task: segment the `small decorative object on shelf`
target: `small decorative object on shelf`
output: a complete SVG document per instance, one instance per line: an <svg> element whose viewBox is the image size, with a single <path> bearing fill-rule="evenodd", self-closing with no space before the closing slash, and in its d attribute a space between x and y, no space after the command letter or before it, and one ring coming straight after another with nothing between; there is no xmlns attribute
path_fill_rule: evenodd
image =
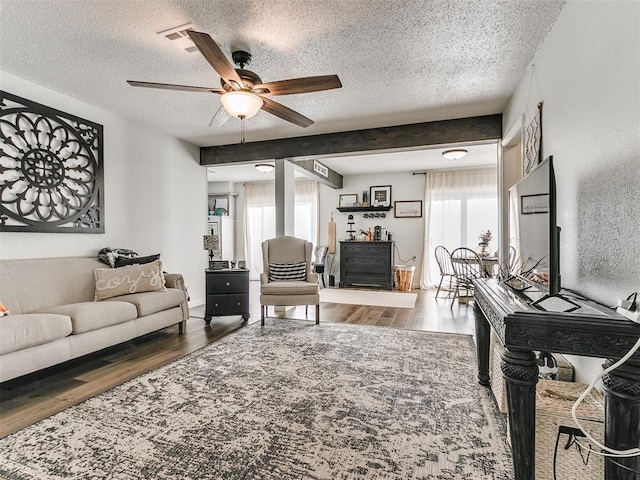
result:
<svg viewBox="0 0 640 480"><path fill-rule="evenodd" d="M352 214L351 213L348 217L348 228L346 232L347 234L347 240L354 240L355 238L354 234L355 232L354 227L355 221L354 223L354 218Z"/></svg>
<svg viewBox="0 0 640 480"><path fill-rule="evenodd" d="M491 252L490 247L489 249L489 244L492 238L492 234L491 230L487 230L480 233L478 237L480 241L478 245L475 250L478 255L482 257L490 256Z"/></svg>

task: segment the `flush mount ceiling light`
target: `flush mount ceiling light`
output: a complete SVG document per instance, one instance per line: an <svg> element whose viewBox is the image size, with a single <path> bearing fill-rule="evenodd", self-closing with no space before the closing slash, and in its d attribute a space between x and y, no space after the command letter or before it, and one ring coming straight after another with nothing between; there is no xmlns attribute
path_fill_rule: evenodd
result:
<svg viewBox="0 0 640 480"><path fill-rule="evenodd" d="M267 173L271 172L274 168L275 167L271 164L256 164L255 167L259 172L263 173Z"/></svg>
<svg viewBox="0 0 640 480"><path fill-rule="evenodd" d="M457 160L463 158L469 152L465 149L453 149L442 152L442 154L446 159L453 160Z"/></svg>
<svg viewBox="0 0 640 480"><path fill-rule="evenodd" d="M249 119L256 115L263 105L263 100L258 95L242 90L237 91L232 91L225 93L221 96L221 102L227 112L234 117L242 119Z"/></svg>

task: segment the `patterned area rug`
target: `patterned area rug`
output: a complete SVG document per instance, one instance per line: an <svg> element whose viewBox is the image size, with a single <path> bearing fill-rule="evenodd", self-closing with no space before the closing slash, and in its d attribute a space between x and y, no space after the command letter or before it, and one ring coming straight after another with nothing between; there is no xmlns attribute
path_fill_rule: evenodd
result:
<svg viewBox="0 0 640 480"><path fill-rule="evenodd" d="M314 325L304 321L268 320L264 329L254 324L176 361L0 440L0 474L9 479L302 479L513 479L513 471L504 432L492 394L475 382L476 365L472 338L461 335L335 324Z"/></svg>

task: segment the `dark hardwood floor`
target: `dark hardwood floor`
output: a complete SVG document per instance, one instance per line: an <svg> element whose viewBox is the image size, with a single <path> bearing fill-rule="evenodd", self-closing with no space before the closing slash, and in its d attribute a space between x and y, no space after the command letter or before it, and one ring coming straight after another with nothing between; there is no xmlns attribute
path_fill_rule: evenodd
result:
<svg viewBox="0 0 640 480"><path fill-rule="evenodd" d="M240 317L226 317L214 318L209 326L204 324L204 306L191 308L191 315L184 335L177 335L177 327L170 327L120 345L42 371L0 384L0 438L54 414L214 342L237 329L245 326ZM418 330L473 334L473 314L471 305L454 303L453 308L449 299L435 299L435 290L414 290L417 295L415 307L411 309L325 303L321 303L321 322L359 324ZM258 282L251 282L250 293L251 317L248 323L252 324L260 320L259 287ZM313 320L315 308L309 308L309 315L305 315L305 307L295 307L284 313L276 313L270 306L269 317L284 316L295 319Z"/></svg>

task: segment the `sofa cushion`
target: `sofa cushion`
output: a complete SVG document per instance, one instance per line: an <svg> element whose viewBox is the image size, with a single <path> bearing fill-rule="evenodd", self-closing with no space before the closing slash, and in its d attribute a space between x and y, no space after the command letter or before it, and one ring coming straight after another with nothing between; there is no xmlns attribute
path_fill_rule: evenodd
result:
<svg viewBox="0 0 640 480"><path fill-rule="evenodd" d="M93 301L95 296L95 284L94 269L106 267L94 257L60 257L50 258L0 260L0 294L2 301L12 314L39 312L44 309L60 305Z"/></svg>
<svg viewBox="0 0 640 480"><path fill-rule="evenodd" d="M164 278L162 271L162 263L159 259L147 264L133 265L112 269L97 269L94 271L95 277L95 300L97 301L123 295L152 291L162 291L166 290Z"/></svg>
<svg viewBox="0 0 640 480"><path fill-rule="evenodd" d="M0 318L0 354L4 354L43 344L71 335L72 329L71 319L67 315L45 314L39 313L37 314L22 314L10 315Z"/></svg>
<svg viewBox="0 0 640 480"><path fill-rule="evenodd" d="M117 301L120 302L127 302L135 306L137 310L138 317L146 316L151 314L178 306L185 301L185 295L183 290L175 289L167 289L166 291L160 292L149 292L126 295L121 296L106 300L105 302Z"/></svg>
<svg viewBox="0 0 640 480"><path fill-rule="evenodd" d="M71 318L72 330L72 334L78 334L121 323L137 318L137 311L135 307L127 302L85 302L80 303L51 307L40 313L48 313L66 315Z"/></svg>
<svg viewBox="0 0 640 480"><path fill-rule="evenodd" d="M291 295L316 294L318 293L319 289L317 284L303 281L284 281L282 282L271 282L261 285L261 294L268 295Z"/></svg>

